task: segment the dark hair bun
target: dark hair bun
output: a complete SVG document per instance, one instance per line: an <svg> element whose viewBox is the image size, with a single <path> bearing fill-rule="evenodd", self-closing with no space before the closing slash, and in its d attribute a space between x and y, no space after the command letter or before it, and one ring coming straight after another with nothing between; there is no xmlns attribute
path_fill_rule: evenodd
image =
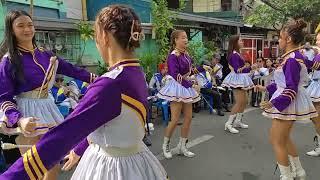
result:
<svg viewBox="0 0 320 180"><path fill-rule="evenodd" d="M298 19L296 20L289 20L283 28L282 30L287 32L288 34L291 38L294 44L300 44L304 39L306 32L304 30L307 26L306 22L302 19Z"/></svg>
<svg viewBox="0 0 320 180"><path fill-rule="evenodd" d="M303 19L300 19L296 20L296 22L297 28L302 30L307 27L307 24Z"/></svg>
<svg viewBox="0 0 320 180"><path fill-rule="evenodd" d="M97 16L96 23L102 30L113 34L114 37L122 48L125 49L132 50L136 48L140 47L140 41L143 37L141 23L139 18L132 8L122 5L110 5L110 6L103 8Z"/></svg>

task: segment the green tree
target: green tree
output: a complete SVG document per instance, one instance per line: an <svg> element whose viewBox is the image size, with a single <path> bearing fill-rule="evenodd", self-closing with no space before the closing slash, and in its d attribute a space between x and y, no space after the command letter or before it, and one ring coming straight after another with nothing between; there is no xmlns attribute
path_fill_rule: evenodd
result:
<svg viewBox="0 0 320 180"><path fill-rule="evenodd" d="M85 51L88 40L93 40L94 36L94 30L92 29L92 25L85 21L81 21L77 24L77 28L80 34L80 39L82 40L83 46L81 50L81 52L77 60L77 64L81 64L82 63L82 59Z"/></svg>
<svg viewBox="0 0 320 180"><path fill-rule="evenodd" d="M166 59L167 56L169 51L169 40L168 35L170 30L173 29L172 14L170 10L169 12L167 0L153 0L151 4L152 23L154 27L154 29L156 40L155 38L156 43L159 48L157 63Z"/></svg>
<svg viewBox="0 0 320 180"><path fill-rule="evenodd" d="M246 22L255 25L267 27L273 27L276 29L280 29L284 23L290 18L297 19L302 18L309 22L316 21L320 18L320 1L314 0L260 0L264 3L257 3L257 4L245 19Z"/></svg>

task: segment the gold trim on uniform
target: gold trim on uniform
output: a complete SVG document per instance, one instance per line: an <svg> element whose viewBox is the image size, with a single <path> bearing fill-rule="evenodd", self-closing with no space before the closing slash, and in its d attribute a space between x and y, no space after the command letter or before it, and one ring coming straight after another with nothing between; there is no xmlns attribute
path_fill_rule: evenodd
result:
<svg viewBox="0 0 320 180"><path fill-rule="evenodd" d="M123 105L134 111L135 114L136 112L136 114L139 118L142 126L144 129L145 123L145 121L142 116L138 111L137 113L137 110L124 103L122 103Z"/></svg>
<svg viewBox="0 0 320 180"><path fill-rule="evenodd" d="M30 179L31 180L36 180L36 177L35 179L34 175L31 170L28 163L28 157L26 152L23 156L23 164L26 172Z"/></svg>
<svg viewBox="0 0 320 180"><path fill-rule="evenodd" d="M32 156L30 148L26 153L27 154L28 160L32 168L36 174L37 175L37 179L40 179L43 175L40 171Z"/></svg>
<svg viewBox="0 0 320 180"><path fill-rule="evenodd" d="M317 70L319 69L320 65L320 63L319 62L315 62L312 67L312 69Z"/></svg>
<svg viewBox="0 0 320 180"><path fill-rule="evenodd" d="M142 113L144 122L145 123L147 115L147 112L145 106L140 102L135 99L124 94L121 94L121 98L135 107Z"/></svg>
<svg viewBox="0 0 320 180"><path fill-rule="evenodd" d="M40 168L42 172L42 173L46 173L48 171L43 164L38 153L35 145L33 145L32 148L32 152L34 156L36 161Z"/></svg>

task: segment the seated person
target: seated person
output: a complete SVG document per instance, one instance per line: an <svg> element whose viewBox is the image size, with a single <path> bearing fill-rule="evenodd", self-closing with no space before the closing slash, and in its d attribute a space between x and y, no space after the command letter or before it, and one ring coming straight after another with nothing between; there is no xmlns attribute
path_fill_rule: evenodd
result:
<svg viewBox="0 0 320 180"><path fill-rule="evenodd" d="M72 87L76 88L72 91L75 93L79 96L79 99L81 99L81 98L85 93L86 92L89 85L88 83L82 81L77 79L74 79L72 80L68 83L68 85L70 88L74 88Z"/></svg>
<svg viewBox="0 0 320 180"><path fill-rule="evenodd" d="M219 62L221 61L221 57L219 53L215 53L212 58L211 61L211 66L213 69L212 74L211 72L211 76L214 82L215 79L215 82L216 86L220 86L223 80L223 65ZM229 91L227 90L222 90L220 92L222 96L223 108L227 111L225 112L230 112L228 105L229 101L230 103L229 96Z"/></svg>
<svg viewBox="0 0 320 180"><path fill-rule="evenodd" d="M214 107L211 107L216 109L219 116L224 116L224 112L223 114L221 110L222 108L222 100L221 95L214 87L212 81L212 79L209 72L205 71L203 72L198 73L200 74L195 75L196 80L198 84L201 88L200 91L202 94L209 95L213 97L213 103ZM211 62L206 61L202 62L202 65L206 65L208 66L212 65L209 63Z"/></svg>
<svg viewBox="0 0 320 180"><path fill-rule="evenodd" d="M57 75L56 78L55 83L52 88L51 90L51 94L53 99L55 103L56 104L60 106L65 106L69 108L70 110L74 109L77 104L77 100L72 96L73 92L71 91L69 87L64 86L63 81L64 83L64 79L63 76L59 75Z"/></svg>
<svg viewBox="0 0 320 180"><path fill-rule="evenodd" d="M220 63L221 57L219 53L215 53L212 58L211 63L211 67L212 65L213 70L211 74L211 76L215 78L216 80L217 85L221 85L223 76L223 72L222 71L223 67Z"/></svg>
<svg viewBox="0 0 320 180"><path fill-rule="evenodd" d="M168 71L168 68L166 64L164 63L162 63L158 65L158 68L159 72L154 74L149 83L149 88L151 91L151 95L153 96L158 92L159 92L162 86L163 86L163 81L162 83L163 77L165 77Z"/></svg>

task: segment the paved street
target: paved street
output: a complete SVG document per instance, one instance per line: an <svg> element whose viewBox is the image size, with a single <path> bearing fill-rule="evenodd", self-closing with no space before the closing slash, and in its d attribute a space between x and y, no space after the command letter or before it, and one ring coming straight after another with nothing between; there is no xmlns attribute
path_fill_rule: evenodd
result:
<svg viewBox="0 0 320 180"><path fill-rule="evenodd" d="M240 134L232 135L222 130L227 117L219 117L215 115L210 115L208 111L204 110L195 115L192 125L192 131L190 137L191 150L198 155L194 158L190 159L183 157L175 156L170 160L164 160L161 151L161 145L163 137L163 127L159 125L155 125L155 130L152 135L153 145L150 149L158 157L170 176L170 180L192 180L196 179L207 180L275 180L279 179L279 170L274 176L275 164L273 154L268 141L268 131L271 121L261 116L261 110L250 108L248 112L244 115L245 120L251 127L247 130L242 130ZM310 123L308 124L296 124L292 135L295 142L301 155L301 160L308 174L308 180L318 180L320 175L319 166L320 168L320 158L312 158L304 155L306 151L313 148L313 144L312 140L314 135L313 125ZM180 131L178 128L172 140L173 147L177 144L178 136ZM64 173L60 179L69 179L71 173Z"/></svg>

